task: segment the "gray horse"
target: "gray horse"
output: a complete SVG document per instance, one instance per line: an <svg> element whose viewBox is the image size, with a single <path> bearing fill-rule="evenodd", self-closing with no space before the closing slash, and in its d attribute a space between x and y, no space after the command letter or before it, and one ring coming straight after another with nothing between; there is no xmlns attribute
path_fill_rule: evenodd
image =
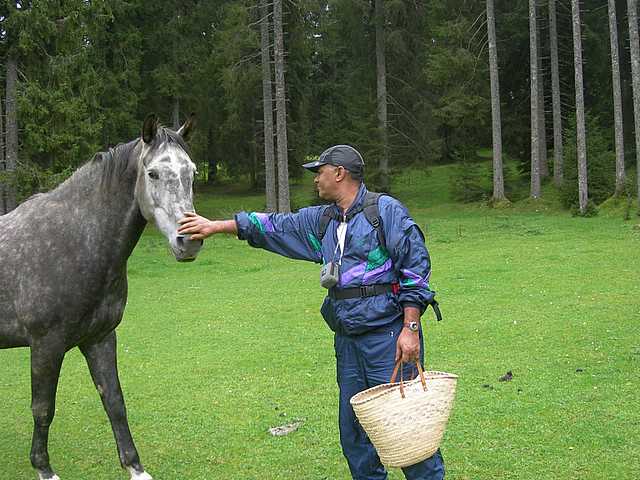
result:
<svg viewBox="0 0 640 480"><path fill-rule="evenodd" d="M128 470L132 480L148 480L152 477L143 468L130 432L116 364L116 328L122 318L127 296L127 260L139 239L147 222L153 220L169 242L171 250L178 261L194 260L203 244L177 234L178 221L186 211L193 211L192 189L195 167L189 156L185 141L192 127L191 118L176 132L159 126L155 115L150 115L144 121L141 138L97 155L53 191L32 197L10 213L0 217L0 348L31 347L32 408L34 427L30 459L41 480L60 480L50 465L47 445L49 428L54 416L57 385L65 352L78 345L86 360L92 377L112 426L122 466Z"/></svg>

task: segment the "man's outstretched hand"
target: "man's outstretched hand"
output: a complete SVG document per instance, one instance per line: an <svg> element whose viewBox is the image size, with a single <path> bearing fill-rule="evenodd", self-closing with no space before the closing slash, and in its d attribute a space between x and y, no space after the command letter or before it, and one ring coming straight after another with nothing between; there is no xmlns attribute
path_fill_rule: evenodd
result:
<svg viewBox="0 0 640 480"><path fill-rule="evenodd" d="M203 240L211 235L221 233L234 234L238 235L238 228L235 220L210 220L195 213L191 212L186 212L184 217L177 222L181 225L178 230L178 234L189 234L192 240Z"/></svg>
<svg viewBox="0 0 640 480"><path fill-rule="evenodd" d="M203 240L215 233L216 233L215 222L192 212L186 212L184 217L177 222L182 226L179 227L178 232L180 234L189 234L192 240Z"/></svg>

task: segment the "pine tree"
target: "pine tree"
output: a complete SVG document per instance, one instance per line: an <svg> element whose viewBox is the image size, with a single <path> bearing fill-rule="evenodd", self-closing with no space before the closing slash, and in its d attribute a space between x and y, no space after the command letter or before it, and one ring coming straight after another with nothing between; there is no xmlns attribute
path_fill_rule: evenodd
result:
<svg viewBox="0 0 640 480"><path fill-rule="evenodd" d="M0 94L0 176L4 175L6 169L5 158L5 152L4 137L5 137L3 117L3 104L2 106L3 99ZM0 177L0 215L3 215L8 212L6 205L5 191L6 187L5 184L6 180L2 177Z"/></svg>
<svg viewBox="0 0 640 480"><path fill-rule="evenodd" d="M422 69L426 78L427 90L423 104L431 113L432 121L425 120L425 126L433 125L430 154L442 162L450 162L462 158L470 158L479 146L487 144L490 126L491 110L489 72L477 66L483 65L477 61L483 57L483 36L486 31L480 19L485 17L479 14L476 3L460 1L439 2L434 0L429 5L429 15L433 17L434 24L427 41L428 54ZM451 8L461 13L452 18L450 14Z"/></svg>
<svg viewBox="0 0 640 480"><path fill-rule="evenodd" d="M618 42L616 6L615 0L608 0L608 6L610 35L612 74L612 81L614 105L615 140L616 156L616 181L615 194L620 195L624 192L625 188L624 136L623 129L622 102Z"/></svg>
<svg viewBox="0 0 640 480"><path fill-rule="evenodd" d="M545 107L545 78L542 57L543 59L544 43L542 34L543 26L539 18L537 24L538 31L537 35L538 51L537 59L538 65L538 107L537 111L539 126L538 128L539 134L538 142L539 150L538 160L540 175L543 179L549 177L549 170L547 160L546 116Z"/></svg>
<svg viewBox="0 0 640 480"><path fill-rule="evenodd" d="M530 196L535 199L539 198L541 194L540 165L540 153L539 146L541 131L540 133L539 111L539 97L538 44L537 37L538 33L536 13L536 0L529 0L530 62L531 88L531 187Z"/></svg>
<svg viewBox="0 0 640 480"><path fill-rule="evenodd" d="M255 137L257 124L262 115L261 101L262 89L262 79L259 50L260 46L259 33L251 26L257 19L258 10L242 2L228 2L220 15L219 24L213 34L212 44L213 52L210 56L211 66L202 76L202 81L220 85L218 90L211 91L217 93L216 100L209 115L215 129L214 141L219 163L225 166L225 170L233 179L246 174L257 181L258 174L254 160L256 146ZM261 188L264 182L260 182L251 186Z"/></svg>
<svg viewBox="0 0 640 480"><path fill-rule="evenodd" d="M379 163L379 170L381 182L380 189L387 192L389 188L389 169L388 146L387 94L387 90L385 48L385 13L383 0L375 0L375 42L376 62L377 108L378 126L380 134L382 147Z"/></svg>
<svg viewBox="0 0 640 480"><path fill-rule="evenodd" d="M577 149L578 165L579 205L580 212L583 216L587 213L588 201L587 155L586 146L585 118L582 53L581 26L579 0L572 0L573 43L574 49L575 88L576 94Z"/></svg>
<svg viewBox="0 0 640 480"><path fill-rule="evenodd" d="M6 85L5 94L6 106L5 110L6 114L6 119L5 174L7 180L4 191L5 204L4 207L5 213L13 210L17 205L17 199L15 183L16 179L15 174L18 161L18 129L17 106L17 60L15 52L9 51L6 63Z"/></svg>
<svg viewBox="0 0 640 480"><path fill-rule="evenodd" d="M638 29L637 4L637 0L627 0L630 50L631 58L632 76L635 136L636 157L638 210L640 213L640 49Z"/></svg>
<svg viewBox="0 0 640 480"><path fill-rule="evenodd" d="M286 98L285 75L283 23L282 0L274 0L273 4L274 20L274 32L275 46L274 50L275 66L276 106L277 124L278 192L278 212L287 213L291 211L289 195L288 155L287 136L287 119Z"/></svg>
<svg viewBox="0 0 640 480"><path fill-rule="evenodd" d="M556 0L549 0L548 8L549 12L550 40L551 71L552 91L553 126L554 137L554 184L558 187L562 185L563 179L563 151L562 122L559 69L558 40L557 23Z"/></svg>
<svg viewBox="0 0 640 480"><path fill-rule="evenodd" d="M273 132L273 109L272 86L270 44L269 36L270 24L269 19L270 15L267 0L260 0L261 24L261 51L262 73L263 101L263 117L265 172L266 210L272 212L277 210L276 173L275 166Z"/></svg>
<svg viewBox="0 0 640 480"><path fill-rule="evenodd" d="M489 63L491 87L492 121L493 143L493 201L501 201L505 199L504 188L502 153L501 124L499 83L498 64L496 40L494 4L493 0L486 0L487 23L489 47Z"/></svg>

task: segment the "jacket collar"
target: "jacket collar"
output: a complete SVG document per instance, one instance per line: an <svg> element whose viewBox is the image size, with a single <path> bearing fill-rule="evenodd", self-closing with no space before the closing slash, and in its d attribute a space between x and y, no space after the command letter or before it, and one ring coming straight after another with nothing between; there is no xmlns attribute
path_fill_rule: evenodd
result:
<svg viewBox="0 0 640 480"><path fill-rule="evenodd" d="M361 210L364 200L365 196L368 191L364 183L361 183L357 194L351 206L347 209L346 214L348 216L355 211ZM335 203L333 204L334 208L336 214L337 213L341 219L343 214L339 206Z"/></svg>

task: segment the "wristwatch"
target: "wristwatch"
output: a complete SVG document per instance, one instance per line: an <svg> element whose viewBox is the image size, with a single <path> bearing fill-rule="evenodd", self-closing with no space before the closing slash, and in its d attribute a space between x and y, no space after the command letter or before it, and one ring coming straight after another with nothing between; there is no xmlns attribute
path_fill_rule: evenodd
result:
<svg viewBox="0 0 640 480"><path fill-rule="evenodd" d="M404 324L404 327L409 329L409 330L413 332L417 332L419 328L418 322L413 321L406 324Z"/></svg>

